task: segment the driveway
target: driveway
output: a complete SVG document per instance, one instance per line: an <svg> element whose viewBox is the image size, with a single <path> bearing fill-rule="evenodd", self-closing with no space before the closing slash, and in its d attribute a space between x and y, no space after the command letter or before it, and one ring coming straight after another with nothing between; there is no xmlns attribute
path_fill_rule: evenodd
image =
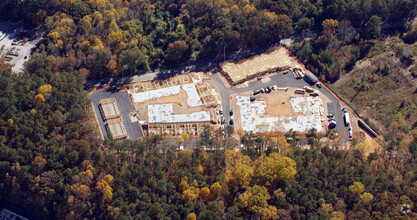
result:
<svg viewBox="0 0 417 220"><path fill-rule="evenodd" d="M128 138L133 141L144 136L141 131L140 126L138 122L131 122L129 115L130 113L134 112L129 96L125 90L120 90L114 87L107 89L102 89L95 92L90 95L90 98L93 104L95 114L97 120L99 124L100 132L103 136L103 137L107 137L107 133L105 128L105 124L99 110L99 102L104 99L111 98L115 98L128 135Z"/></svg>
<svg viewBox="0 0 417 220"><path fill-rule="evenodd" d="M326 87L320 88L316 86L312 86L306 82L302 79L295 79L292 73L281 72L281 73L276 74L268 77L272 80L262 84L262 81L254 81L249 83L248 87L232 89L226 87L223 82L220 78L219 73L214 73L212 77L213 81L217 87L221 95L222 106L224 114L226 124L229 124L230 118L229 114L230 108L230 95L251 91L267 87L268 86L277 85L280 87L285 87L302 88L305 86L313 87L318 90L330 99L331 103L327 105L329 114L333 114L335 116L337 125L335 129L340 133L343 143L347 143L349 140L348 133L348 127L344 126L344 113L341 109L341 106L339 101Z"/></svg>

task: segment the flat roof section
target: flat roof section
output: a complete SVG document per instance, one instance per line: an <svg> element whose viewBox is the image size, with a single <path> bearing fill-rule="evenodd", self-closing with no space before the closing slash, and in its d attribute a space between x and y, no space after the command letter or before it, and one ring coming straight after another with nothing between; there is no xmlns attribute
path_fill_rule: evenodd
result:
<svg viewBox="0 0 417 220"><path fill-rule="evenodd" d="M203 122L210 122L211 118L210 113L209 111L204 111L194 112L190 114L173 114L173 105L171 104L158 104L156 105L148 105L148 123L180 123Z"/></svg>
<svg viewBox="0 0 417 220"><path fill-rule="evenodd" d="M108 98L110 99L105 99L100 101L100 111L104 120L107 120L120 117L120 113L116 102L115 98Z"/></svg>
<svg viewBox="0 0 417 220"><path fill-rule="evenodd" d="M291 56L290 56L285 48L279 47L270 53L266 53L259 55L255 56L238 63L229 62L225 62L220 65L222 71L226 73L234 83L237 83L259 73L262 73L273 69L289 67L300 66L296 60Z"/></svg>
<svg viewBox="0 0 417 220"><path fill-rule="evenodd" d="M107 121L107 127L106 125L108 132L110 132L112 135L113 139L117 140L118 139L122 139L127 138L128 135L127 134L126 129L121 118L116 118L118 119L111 119Z"/></svg>

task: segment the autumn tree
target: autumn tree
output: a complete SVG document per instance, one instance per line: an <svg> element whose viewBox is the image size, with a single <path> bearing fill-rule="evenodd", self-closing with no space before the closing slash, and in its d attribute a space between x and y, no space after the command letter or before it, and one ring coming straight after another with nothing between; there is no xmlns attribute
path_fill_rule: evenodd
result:
<svg viewBox="0 0 417 220"><path fill-rule="evenodd" d="M239 205L243 208L247 209L250 212L256 215L261 216L266 216L270 218L276 215L277 211L276 207L270 206L268 205L268 201L270 198L268 191L265 187L257 185L252 186L254 187L250 187L240 196L239 197Z"/></svg>
<svg viewBox="0 0 417 220"><path fill-rule="evenodd" d="M322 22L323 32L323 33L326 38L333 38L335 34L337 26L339 25L339 22L337 20L331 19L327 19Z"/></svg>
<svg viewBox="0 0 417 220"><path fill-rule="evenodd" d="M165 53L166 53L166 59L171 62L175 64L177 64L181 62L184 58L185 55L188 48L188 45L183 41L175 41L172 43L168 44L168 47Z"/></svg>
<svg viewBox="0 0 417 220"><path fill-rule="evenodd" d="M296 165L295 161L287 157L283 157L277 153L271 153L268 157L262 156L257 159L254 164L255 166L255 179L262 185L269 187L274 186L278 180L283 180L292 181L296 173Z"/></svg>
<svg viewBox="0 0 417 220"><path fill-rule="evenodd" d="M41 94L37 94L39 95L36 95L33 101L33 103L37 109L39 107L45 102L45 99L43 95Z"/></svg>

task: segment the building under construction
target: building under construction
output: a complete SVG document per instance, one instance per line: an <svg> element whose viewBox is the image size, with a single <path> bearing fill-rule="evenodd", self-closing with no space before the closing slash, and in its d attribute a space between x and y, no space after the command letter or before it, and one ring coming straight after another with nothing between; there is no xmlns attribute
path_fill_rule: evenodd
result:
<svg viewBox="0 0 417 220"><path fill-rule="evenodd" d="M115 140L119 140L126 139L128 136L123 122L121 117L118 118L110 119L106 121L106 125L105 125L107 132L111 134L112 138Z"/></svg>
<svg viewBox="0 0 417 220"><path fill-rule="evenodd" d="M110 98L108 99L100 100L99 109L105 123L106 130L109 135L110 133L114 140L120 140L124 139L128 137L122 118L119 111L117 103L115 99L116 98Z"/></svg>
<svg viewBox="0 0 417 220"><path fill-rule="evenodd" d="M104 121L111 119L118 118L120 117L119 109L118 108L115 98L108 98L110 99L105 99L100 101L99 109Z"/></svg>
<svg viewBox="0 0 417 220"><path fill-rule="evenodd" d="M195 112L188 114L173 114L173 104L159 104L157 105L148 105L148 120L147 129L148 135L174 136L178 136L185 133L195 136L199 134L205 126L208 126L215 121L212 120L214 112L208 111L203 111Z"/></svg>

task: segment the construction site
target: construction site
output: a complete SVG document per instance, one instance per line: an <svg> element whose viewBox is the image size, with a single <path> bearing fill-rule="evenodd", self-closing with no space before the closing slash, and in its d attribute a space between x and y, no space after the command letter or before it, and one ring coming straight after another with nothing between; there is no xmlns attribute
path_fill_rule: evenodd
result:
<svg viewBox="0 0 417 220"><path fill-rule="evenodd" d="M121 116L118 107L117 103L115 98L108 98L110 99L105 99L100 101L99 107L101 115L105 123L105 127L108 134L111 134L114 140L119 140L126 139L128 136Z"/></svg>
<svg viewBox="0 0 417 220"><path fill-rule="evenodd" d="M231 86L243 83L246 81L259 77L272 73L275 73L287 70L291 68L300 68L303 66L283 47L276 47L271 49L265 53L240 61L236 63L227 61L220 64L221 73L227 80Z"/></svg>
<svg viewBox="0 0 417 220"><path fill-rule="evenodd" d="M262 94L255 96L249 96L252 94L237 94L231 106L240 110L236 112L235 120L236 127L240 127L248 132L261 133L271 132L284 133L290 130L300 132L308 132L314 129L318 132L326 130L327 122L326 118L327 114L327 104L331 101L320 93L310 88L299 89L286 87L284 88L276 87L268 94Z"/></svg>
<svg viewBox="0 0 417 220"><path fill-rule="evenodd" d="M145 135L160 135L166 137L179 136L185 132L193 136L197 136L205 126L209 126L217 121L214 109L220 104L218 95L212 85L209 77L203 73L189 73L162 80L143 82L132 84L128 86L130 97Z"/></svg>

